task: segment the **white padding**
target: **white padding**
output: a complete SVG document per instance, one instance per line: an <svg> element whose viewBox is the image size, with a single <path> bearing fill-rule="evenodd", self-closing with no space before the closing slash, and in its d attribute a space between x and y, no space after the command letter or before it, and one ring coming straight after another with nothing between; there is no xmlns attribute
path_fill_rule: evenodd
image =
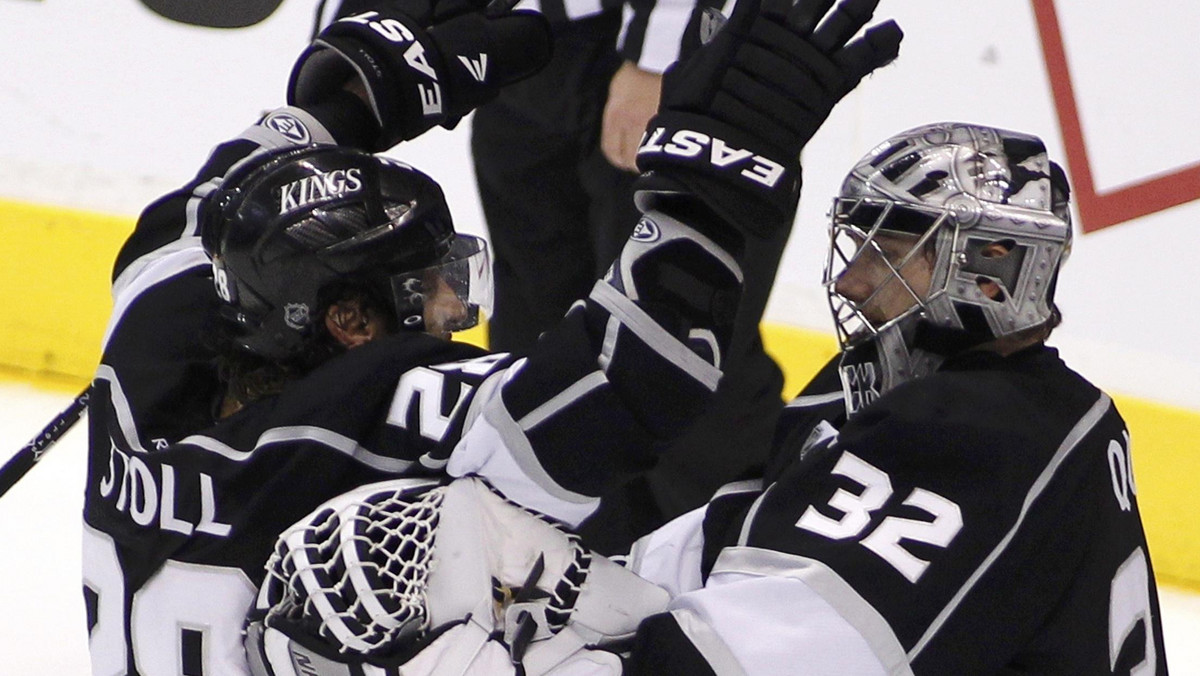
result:
<svg viewBox="0 0 1200 676"><path fill-rule="evenodd" d="M511 499L535 511L548 515L570 525L577 525L598 507L599 499L572 492L556 483L540 464L527 438L507 410L501 398L497 397L486 406L483 414L464 435L454 450L446 469L451 476L480 475Z"/></svg>
<svg viewBox="0 0 1200 676"><path fill-rule="evenodd" d="M593 556L586 579L574 607L570 622L580 634L585 637L590 645L603 645L611 641L632 637L641 621L645 618L665 610L670 599L667 591L639 577L630 571L601 556Z"/></svg>
<svg viewBox="0 0 1200 676"><path fill-rule="evenodd" d="M601 650L592 650L585 648L583 639L568 628L549 640L533 643L526 653L522 662L526 676L614 676L622 673L621 661L617 655Z"/></svg>
<svg viewBox="0 0 1200 676"><path fill-rule="evenodd" d="M628 568L640 576L667 590L672 597L698 589L703 585L701 570L701 559L703 551L703 524L707 505L681 515L634 543L629 556Z"/></svg>
<svg viewBox="0 0 1200 676"><path fill-rule="evenodd" d="M475 609L481 599L490 598L492 588L489 569L489 561L485 551L486 542L483 531L484 525L472 505L464 506L460 495L451 501L449 486L442 502L437 529L434 536L433 565L427 580L427 608L431 627L436 628L446 623L459 620Z"/></svg>
<svg viewBox="0 0 1200 676"><path fill-rule="evenodd" d="M477 526L471 531L481 533L481 540L489 560L489 573L503 584L516 587L524 583L538 558L543 557L545 567L541 582L556 582L574 558L576 547L564 533L549 523L500 497L478 478L456 480L448 486L442 508L444 516L461 509L477 521ZM443 537L442 524L439 528L439 539Z"/></svg>
<svg viewBox="0 0 1200 676"><path fill-rule="evenodd" d="M400 668L399 676L463 676L469 674L508 676L515 673L508 653L502 644L488 640L488 632L476 624L469 622L450 629Z"/></svg>
<svg viewBox="0 0 1200 676"><path fill-rule="evenodd" d="M882 676L887 673L863 636L824 599L801 581L789 578L756 576L737 573L717 573L710 576L706 588L677 597L672 603L671 610L686 613L710 628L720 645L712 644L701 632L688 632L702 654L725 650L732 654L745 673L757 676L793 675L801 665L806 676Z"/></svg>

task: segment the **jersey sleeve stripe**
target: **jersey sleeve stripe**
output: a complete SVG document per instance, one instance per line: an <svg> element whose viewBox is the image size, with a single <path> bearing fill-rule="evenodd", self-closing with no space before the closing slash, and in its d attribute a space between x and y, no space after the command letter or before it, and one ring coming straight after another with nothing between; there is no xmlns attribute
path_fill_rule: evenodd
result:
<svg viewBox="0 0 1200 676"><path fill-rule="evenodd" d="M477 388L466 411L463 424L463 430L469 429L480 416L492 400L500 398L501 387L525 365L526 361L523 357L512 364L489 375ZM439 469L445 465L446 459L440 459ZM424 459L421 464L425 464Z"/></svg>
<svg viewBox="0 0 1200 676"><path fill-rule="evenodd" d="M475 421L457 445L446 468L450 476L459 477L472 474L485 476L494 487L510 499L524 506L571 525L577 525L597 508L600 499L573 492L558 484L540 464L527 437L505 407L502 398L496 396L485 408L482 417Z"/></svg>
<svg viewBox="0 0 1200 676"><path fill-rule="evenodd" d="M603 371L607 372L610 367L615 351L618 337L619 337L621 322L615 317L610 316L605 325L605 331L600 352L598 356L598 363Z"/></svg>
<svg viewBox="0 0 1200 676"><path fill-rule="evenodd" d="M745 671L721 638L712 628L693 612L685 609L675 609L670 613L683 633L705 660L715 673L724 676L747 676Z"/></svg>
<svg viewBox="0 0 1200 676"><path fill-rule="evenodd" d="M101 343L102 351L106 348L115 328L136 298L153 286L179 274L197 268L207 268L210 264L210 260L200 246L199 237L189 237L177 241L150 254L153 258L147 259L144 265L137 267L132 276L126 277L136 268L132 266L126 269L113 287L114 307Z"/></svg>
<svg viewBox="0 0 1200 676"><path fill-rule="evenodd" d="M185 227L182 235L189 237L199 237L201 233L199 211L200 205L206 196L219 187L221 178L217 177L197 186L185 206Z"/></svg>
<svg viewBox="0 0 1200 676"><path fill-rule="evenodd" d="M605 282L597 281L589 297L606 310L641 341L665 359L682 370L711 391L715 391L722 372L687 348L646 314L630 299Z"/></svg>
<svg viewBox="0 0 1200 676"><path fill-rule="evenodd" d="M742 525L737 542L739 546L743 546L747 543L751 529L758 511L771 489L776 484L772 484L764 489L751 505L742 521Z"/></svg>
<svg viewBox="0 0 1200 676"><path fill-rule="evenodd" d="M1019 514L1013 526L938 615L909 652L909 661L915 660L946 622L966 596L1004 552L1022 526L1033 504L1040 496L1070 454L1111 408L1111 398L1102 392L1100 397L1068 433L1043 471L1034 482L1026 496Z"/></svg>
<svg viewBox="0 0 1200 676"><path fill-rule="evenodd" d="M578 380L521 418L517 423L523 431L529 431L592 391L605 385L608 381L603 372L596 371Z"/></svg>
<svg viewBox="0 0 1200 676"><path fill-rule="evenodd" d="M820 597L857 631L889 674L896 676L912 676L912 671L902 645L885 618L848 583L824 563L810 558L752 547L727 547L718 557L710 574L710 580L721 573L728 573L798 580Z"/></svg>
<svg viewBox="0 0 1200 676"><path fill-rule="evenodd" d="M180 444L189 444L220 455L228 459L239 462L246 461L257 451L270 445L303 441L315 442L340 453L370 468L389 473L401 473L411 467L414 462L377 454L365 448L352 439L336 432L324 428L312 426L286 426L269 429L259 437L253 449L249 451L241 451L211 437L200 435L192 435L181 440Z"/></svg>
<svg viewBox="0 0 1200 676"><path fill-rule="evenodd" d="M796 397L786 404L785 408L802 408L819 406L840 401L843 399L843 393L838 391L823 394L813 395L804 395Z"/></svg>
<svg viewBox="0 0 1200 676"><path fill-rule="evenodd" d="M109 398L125 441L130 450L143 453L147 453L141 442L128 400L114 370L111 366L103 363L99 365L94 379L107 382L109 386L110 394Z"/></svg>
<svg viewBox="0 0 1200 676"><path fill-rule="evenodd" d="M711 502L724 496L740 493L763 491L764 482L762 478L755 478L732 482L725 484L718 489L709 500Z"/></svg>

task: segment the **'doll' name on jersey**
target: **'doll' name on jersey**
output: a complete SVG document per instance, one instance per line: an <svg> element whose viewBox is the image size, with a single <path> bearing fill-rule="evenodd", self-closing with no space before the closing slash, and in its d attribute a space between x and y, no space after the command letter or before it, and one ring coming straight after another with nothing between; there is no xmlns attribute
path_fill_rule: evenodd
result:
<svg viewBox="0 0 1200 676"><path fill-rule="evenodd" d="M734 148L722 139L689 129L680 129L674 132L668 141L662 142L668 130L663 127L658 127L648 134L638 150L638 154L661 153L689 158L699 157L707 145L709 149L708 162L719 168L742 166L748 161L751 165L738 173L744 177L769 188L775 188L786 169L778 163L748 150Z"/></svg>
<svg viewBox="0 0 1200 676"><path fill-rule="evenodd" d="M281 214L303 207L312 202L319 200L338 197L361 190L363 186L361 168L350 168L343 170L339 169L328 173L308 176L284 185L280 187L280 210Z"/></svg>

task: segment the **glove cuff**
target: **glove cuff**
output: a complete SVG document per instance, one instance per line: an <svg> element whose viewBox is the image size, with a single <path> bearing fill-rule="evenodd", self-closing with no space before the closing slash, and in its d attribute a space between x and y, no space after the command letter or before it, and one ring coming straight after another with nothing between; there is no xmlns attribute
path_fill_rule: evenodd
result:
<svg viewBox="0 0 1200 676"><path fill-rule="evenodd" d="M442 88L437 75L445 69L428 33L402 15L388 18L387 27L397 33L390 38L377 30L353 21L338 21L325 30L299 58L293 68L288 84L288 103L302 107L321 102L341 89L348 80L356 78L362 82L370 109L381 129L376 146L367 150L381 151L419 135L446 119Z"/></svg>
<svg viewBox="0 0 1200 676"><path fill-rule="evenodd" d="M304 108L326 128L339 145L349 146L360 149L370 151L378 148L381 128L369 105L356 95L348 91L341 90L318 102L307 104Z"/></svg>
<svg viewBox="0 0 1200 676"><path fill-rule="evenodd" d="M686 192L701 200L719 216L740 229L760 237L768 237L779 229L789 227L795 214L801 182L799 158L790 156L787 152L737 128L707 116L672 110L661 111L650 121L637 155L638 168L644 172L635 185L640 208L653 208L656 195Z"/></svg>

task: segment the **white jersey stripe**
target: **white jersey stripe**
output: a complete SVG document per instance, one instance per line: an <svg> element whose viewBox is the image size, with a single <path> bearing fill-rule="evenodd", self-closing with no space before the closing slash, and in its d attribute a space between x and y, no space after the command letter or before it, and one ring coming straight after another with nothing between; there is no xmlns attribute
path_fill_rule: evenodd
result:
<svg viewBox="0 0 1200 676"><path fill-rule="evenodd" d="M600 371L595 371L580 379L521 418L518 424L522 430L527 432L535 428L540 424L585 396L590 392L606 384L608 380L604 373Z"/></svg>
<svg viewBox="0 0 1200 676"><path fill-rule="evenodd" d="M801 408L812 407L832 403L843 400L843 393L839 391L822 394L797 396L785 405L786 408Z"/></svg>
<svg viewBox="0 0 1200 676"><path fill-rule="evenodd" d="M913 646L908 655L910 661L914 661L937 633L971 590L1004 552L1023 524L1032 504L1038 499L1071 452L1101 419L1111 406L1111 400L1107 394L1101 393L1100 397L1065 437L1048 464L1033 484L1024 501L1020 512L1013 526L933 621L919 641Z"/></svg>
<svg viewBox="0 0 1200 676"><path fill-rule="evenodd" d="M131 450L142 453L148 452L142 445L128 400L112 367L105 364L99 364L94 380L102 380L110 383L110 399L121 430L127 444Z"/></svg>
<svg viewBox="0 0 1200 676"><path fill-rule="evenodd" d="M283 426L266 430L258 439L253 449L246 451L241 451L211 437L200 435L193 435L182 439L179 443L192 445L217 454L239 463L249 460L256 451L274 444L301 441L312 441L343 454L371 468L390 473L400 473L412 466L413 462L377 454L363 447L350 438L327 429L314 426Z"/></svg>
<svg viewBox="0 0 1200 676"><path fill-rule="evenodd" d="M747 676L745 671L721 638L712 628L692 611L685 609L676 609L671 611L671 615L684 633L716 674L723 676Z"/></svg>
<svg viewBox="0 0 1200 676"><path fill-rule="evenodd" d="M211 261L200 246L199 237L188 237L163 247L135 262L119 277L113 288L114 307L101 343L102 351L106 349L113 332L130 306L139 296L150 288L174 276L196 268L206 268L211 265Z"/></svg>
<svg viewBox="0 0 1200 676"><path fill-rule="evenodd" d="M608 311L645 344L710 390L715 390L721 376L720 370L697 355L677 340L646 314L631 300L603 281L598 281L593 288L590 298Z"/></svg>
<svg viewBox="0 0 1200 676"><path fill-rule="evenodd" d="M719 555L710 574L710 581L714 576L730 573L775 578L788 578L800 581L827 603L860 635L887 673L893 676L912 676L912 671L902 645L885 618L848 583L829 567L817 559L752 547L726 547Z"/></svg>

